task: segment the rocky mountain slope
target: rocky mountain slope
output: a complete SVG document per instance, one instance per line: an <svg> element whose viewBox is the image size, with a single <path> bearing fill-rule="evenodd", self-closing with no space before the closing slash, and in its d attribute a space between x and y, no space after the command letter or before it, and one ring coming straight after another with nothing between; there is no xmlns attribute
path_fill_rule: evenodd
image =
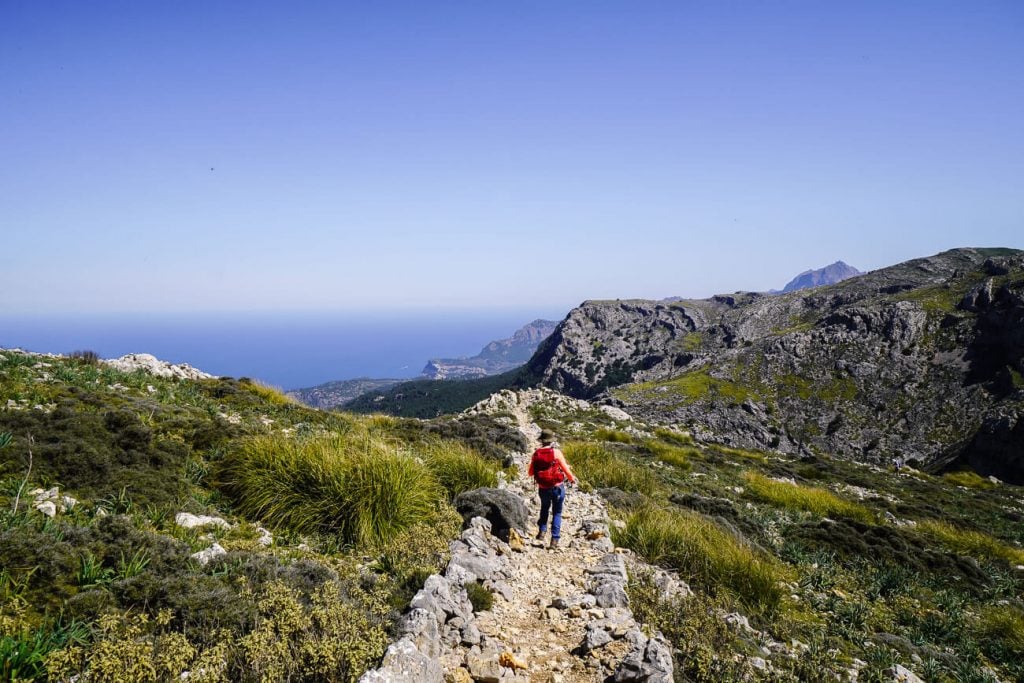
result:
<svg viewBox="0 0 1024 683"><path fill-rule="evenodd" d="M430 417L450 410L448 395L466 393L470 398L459 402L454 411L462 410L505 385L495 377L522 366L532 355L538 346L557 326L557 322L537 319L519 329L509 338L489 342L476 356L450 359L433 359L427 362L419 378L410 380L362 378L329 382L312 387L289 390L286 395L308 406L322 409L351 408L348 404L359 399L354 409L365 412L382 411L405 416ZM477 381L478 386L461 388L433 384L433 380Z"/></svg>
<svg viewBox="0 0 1024 683"><path fill-rule="evenodd" d="M966 464L981 473L1024 484L1024 252L1005 249L958 249L871 272L833 285L772 296L748 293L668 303L636 300L588 301L570 313L522 371L536 382L577 397L601 397L651 421L681 426L704 438L739 446L774 449L791 453L827 453L869 462L887 462L897 457L950 468Z"/></svg>
<svg viewBox="0 0 1024 683"><path fill-rule="evenodd" d="M285 394L307 406L323 409L330 409L339 407L366 393L383 391L404 381L399 379L385 379L358 378L354 379L333 381L307 388L288 390Z"/></svg>
<svg viewBox="0 0 1024 683"><path fill-rule="evenodd" d="M862 274L859 270L847 264L840 260L822 268L804 271L787 283L782 291L788 292L837 283L855 276Z"/></svg>
<svg viewBox="0 0 1024 683"><path fill-rule="evenodd" d="M490 342L476 356L465 358L443 359L431 359L421 373L425 379L463 379L501 374L522 365L532 356L539 344L553 332L558 323L554 321L537 319L519 329L509 338Z"/></svg>

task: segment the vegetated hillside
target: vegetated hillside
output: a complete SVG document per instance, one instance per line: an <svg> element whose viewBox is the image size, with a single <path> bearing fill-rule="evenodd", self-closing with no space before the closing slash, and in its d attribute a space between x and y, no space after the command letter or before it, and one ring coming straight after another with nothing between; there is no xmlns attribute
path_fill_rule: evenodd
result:
<svg viewBox="0 0 1024 683"><path fill-rule="evenodd" d="M366 393L383 391L404 381L400 379L383 379L357 378L357 379L334 381L321 384L313 387L289 390L285 392L286 395L310 407L325 409L337 408Z"/></svg>
<svg viewBox="0 0 1024 683"><path fill-rule="evenodd" d="M503 374L475 379L451 380L415 380L398 384L385 390L367 393L345 404L343 409L357 413L381 413L403 417L430 418L463 411L491 394L504 388L526 386L529 382L521 367Z"/></svg>
<svg viewBox="0 0 1024 683"><path fill-rule="evenodd" d="M822 268L804 271L795 277L783 288L782 292L788 292L816 287L829 284L834 284L858 275L863 274L858 270L842 261L838 261Z"/></svg>
<svg viewBox="0 0 1024 683"><path fill-rule="evenodd" d="M531 357L539 344L552 333L558 322L537 319L519 329L509 338L490 342L476 356L465 358L441 359L433 359L428 362L421 374L430 379L464 379L502 374L522 365Z"/></svg>
<svg viewBox="0 0 1024 683"><path fill-rule="evenodd" d="M835 285L777 295L746 293L670 303L647 301L591 301L572 311L523 370L547 386L580 398L602 396L651 421L680 424L703 438L743 447L776 449L791 453L824 453L877 463L901 457L948 468L966 464L981 473L1024 484L1024 253L1007 249L958 249L864 274Z"/></svg>
<svg viewBox="0 0 1024 683"><path fill-rule="evenodd" d="M301 406L280 393L246 380L217 378L194 381L115 369L87 354L78 359L0 350L0 605L0 680L30 679L113 681L177 680L189 671L191 680L353 680L379 660L396 619L425 576L441 568L462 523L448 501L459 491L495 483L507 449L523 449L519 435L485 416L429 422L326 413Z"/></svg>
<svg viewBox="0 0 1024 683"><path fill-rule="evenodd" d="M606 405L588 404L544 389L522 392L502 392L472 410L512 423L512 414L525 406L536 423L558 433L561 447L584 488L596 490L614 506L613 540L647 561L674 572L694 590L691 597L667 597L656 577L635 572L630 575L629 594L634 615L665 633L674 648L676 681L914 681L897 664L928 681L1024 681L1024 489L991 481L967 472L934 476L905 466L900 470L819 455L796 455L729 447L696 439L677 425L650 424ZM565 510L572 515L571 492Z"/></svg>

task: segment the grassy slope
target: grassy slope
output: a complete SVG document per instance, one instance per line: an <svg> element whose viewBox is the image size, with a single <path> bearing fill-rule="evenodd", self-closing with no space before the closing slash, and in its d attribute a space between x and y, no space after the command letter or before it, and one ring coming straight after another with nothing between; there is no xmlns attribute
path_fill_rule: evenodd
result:
<svg viewBox="0 0 1024 683"><path fill-rule="evenodd" d="M1024 571L1015 567L1024 563L1024 490L967 477L942 478L911 471L900 474L825 457L802 459L696 443L682 432L614 421L596 411L568 414L543 405L534 407L534 418L563 435L567 456L586 486L619 488L605 492L624 525L615 539L658 564L676 570L698 593L689 601L664 601L645 577L633 577L631 592L635 611L674 640L681 680L718 681L770 679L731 657L734 653L764 657L757 639L724 626L714 610L741 611L775 640L788 643L795 638L811 648L802 657L771 656L778 680L823 680L823 671L848 669L856 658L868 663L860 680L883 680L884 669L899 661L929 680L987 680L986 668L997 671L1004 681L1024 678Z"/></svg>
<svg viewBox="0 0 1024 683"><path fill-rule="evenodd" d="M0 446L0 651L4 678L40 676L48 665L55 676L66 677L87 668L102 680L176 679L181 670L206 668L209 680L238 677L352 679L381 654L389 627L425 574L442 566L448 541L458 530L457 518L447 502L454 492L492 482L499 464L443 437L452 437L496 456L517 439L491 421L427 423L315 411L292 402L278 392L249 382L225 379L191 382L128 374L86 362L0 353L0 434L11 434L10 442ZM53 486L80 501L53 521L31 509L30 489ZM185 529L174 524L179 511L222 516L235 526ZM217 541L228 553L204 566L188 557ZM273 545L261 545L258 521L274 531ZM392 468L359 466L370 452ZM17 512L12 512L19 489L23 490Z"/></svg>

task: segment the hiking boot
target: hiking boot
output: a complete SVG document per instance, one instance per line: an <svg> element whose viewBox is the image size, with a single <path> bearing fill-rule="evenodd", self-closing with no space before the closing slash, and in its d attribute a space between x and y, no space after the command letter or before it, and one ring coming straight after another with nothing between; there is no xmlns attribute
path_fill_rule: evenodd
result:
<svg viewBox="0 0 1024 683"><path fill-rule="evenodd" d="M545 531L538 531L535 537L535 539L539 540L543 540L544 537L546 533Z"/></svg>
<svg viewBox="0 0 1024 683"><path fill-rule="evenodd" d="M559 546L559 539L555 538L552 538L549 545L549 549L553 550L558 548Z"/></svg>

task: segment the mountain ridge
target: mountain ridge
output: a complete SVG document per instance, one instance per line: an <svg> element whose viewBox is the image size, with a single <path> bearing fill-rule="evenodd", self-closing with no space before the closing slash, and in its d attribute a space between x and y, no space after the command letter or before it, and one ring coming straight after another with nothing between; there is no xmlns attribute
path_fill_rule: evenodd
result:
<svg viewBox="0 0 1024 683"><path fill-rule="evenodd" d="M857 268L850 266L841 260L818 269L809 269L799 274L783 287L783 293L837 283L862 274Z"/></svg>
<svg viewBox="0 0 1024 683"><path fill-rule="evenodd" d="M1024 252L1001 249L957 249L866 273L837 284L771 296L747 292L669 303L642 300L588 301L572 311L524 368L543 385L579 398L601 398L653 420L676 424L735 445L799 453L817 450L877 462L890 457L916 458L923 462L970 462L981 472L1014 481L1024 481L1024 452L1011 446L1024 406L1021 358L1024 343L1019 324L1024 308ZM979 450L999 451L999 457L978 457ZM979 434L989 434L985 448L974 441Z"/></svg>

